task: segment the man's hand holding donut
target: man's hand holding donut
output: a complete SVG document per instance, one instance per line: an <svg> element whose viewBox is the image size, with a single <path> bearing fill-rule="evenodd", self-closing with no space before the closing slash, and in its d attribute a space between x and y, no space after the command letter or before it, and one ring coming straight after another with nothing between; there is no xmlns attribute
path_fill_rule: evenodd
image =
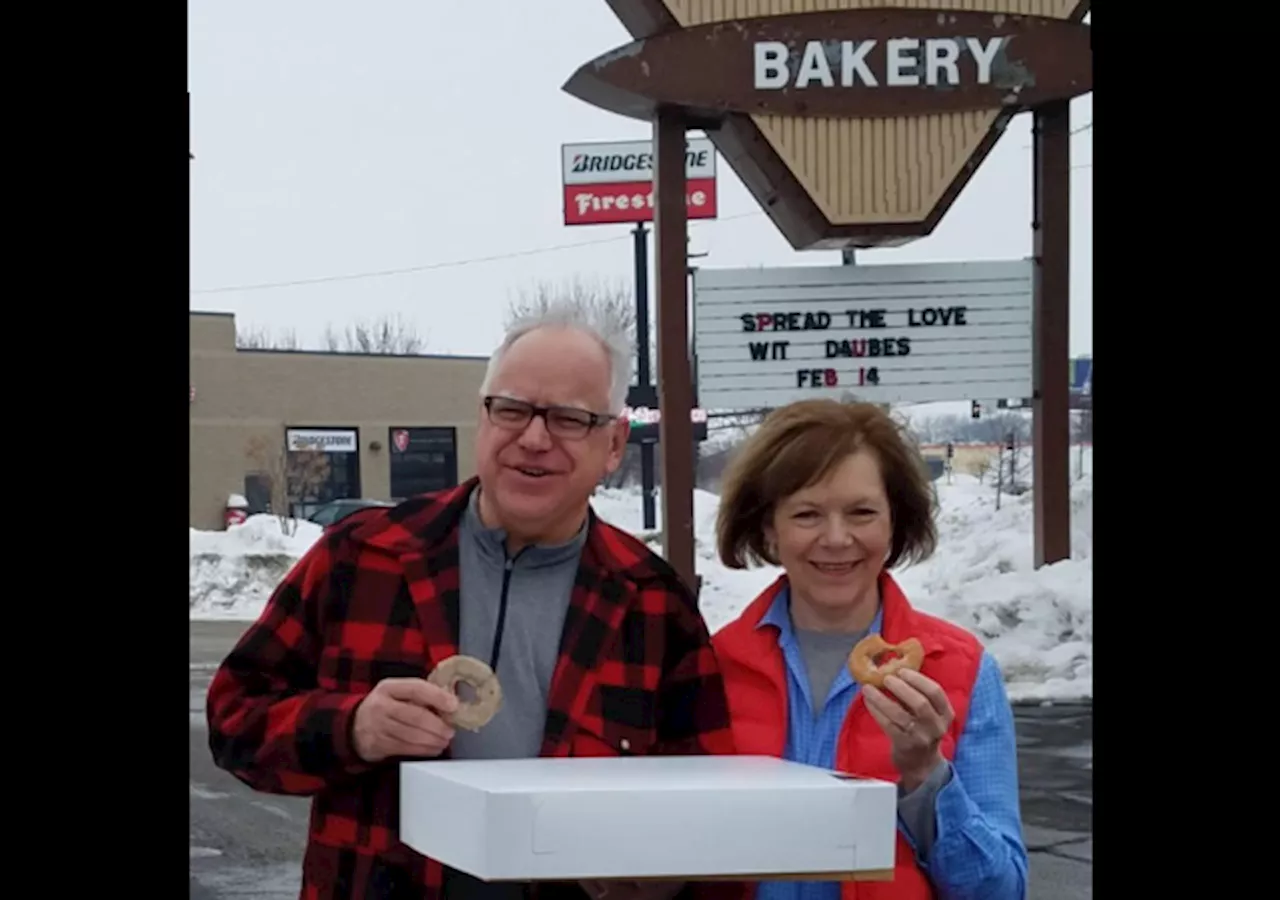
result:
<svg viewBox="0 0 1280 900"><path fill-rule="evenodd" d="M868 710L890 739L892 747L891 760L900 775L902 788L909 792L918 787L943 760L940 748L941 740L954 721L954 711L943 689L933 680L914 670L904 668L884 680L884 691L868 684L862 687Z"/></svg>
<svg viewBox="0 0 1280 900"><path fill-rule="evenodd" d="M459 700L454 694L423 679L411 678L390 678L380 681L358 706L354 717L353 736L355 751L366 763L376 763L391 757L438 757L454 738L454 729L441 719L440 714L450 714L457 709Z"/></svg>

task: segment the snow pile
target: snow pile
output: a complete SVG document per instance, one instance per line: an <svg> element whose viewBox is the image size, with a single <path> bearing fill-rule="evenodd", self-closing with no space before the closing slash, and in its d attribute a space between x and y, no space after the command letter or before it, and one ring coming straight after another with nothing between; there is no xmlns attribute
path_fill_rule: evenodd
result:
<svg viewBox="0 0 1280 900"><path fill-rule="evenodd" d="M257 618L271 593L295 563L323 533L321 527L311 522L288 520L287 525L292 534L285 534L278 516L256 515L248 518L243 524L230 526L227 531L203 531L193 528L189 530L189 584L190 618L204 620L223 619L240 620Z"/></svg>
<svg viewBox="0 0 1280 900"><path fill-rule="evenodd" d="M990 475L983 483L966 474L955 474L951 482L937 481L939 548L927 563L895 573L914 606L970 629L1000 662L1013 700L1077 699L1092 697L1092 478L1089 474L1072 483L1072 559L1036 570L1033 566L1033 492L998 498ZM224 533L191 530L191 618L256 619L276 583L323 532L312 523L298 522L296 535L285 536L276 518L258 515ZM713 632L731 620L780 573L777 569L728 570L715 557L715 527L719 496L700 490L693 495L697 569L703 580L699 604ZM644 532L640 491L601 489L592 502L602 519L638 535L661 553L661 534ZM661 525L661 495L654 497L659 529Z"/></svg>
<svg viewBox="0 0 1280 900"><path fill-rule="evenodd" d="M1092 476L1086 476L1072 485L1072 558L1037 570L1033 566L1034 493L1002 498L998 511L994 489L967 476L956 476L952 485L940 484L939 546L933 558L921 565L903 570L896 576L915 606L958 624L977 635L1002 666L1012 700L1073 699L1092 696Z"/></svg>

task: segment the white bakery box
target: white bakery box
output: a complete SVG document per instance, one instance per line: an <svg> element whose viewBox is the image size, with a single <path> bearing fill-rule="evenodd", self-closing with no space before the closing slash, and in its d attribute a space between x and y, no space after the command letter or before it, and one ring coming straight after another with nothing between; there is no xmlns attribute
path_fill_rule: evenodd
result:
<svg viewBox="0 0 1280 900"><path fill-rule="evenodd" d="M703 756L693 757L546 758L496 761L444 760L401 763L400 840L418 852L485 881L553 881L598 878L663 878L685 880L770 879L890 880L894 861L897 820L897 787L889 782L859 779L823 769L762 756Z"/></svg>

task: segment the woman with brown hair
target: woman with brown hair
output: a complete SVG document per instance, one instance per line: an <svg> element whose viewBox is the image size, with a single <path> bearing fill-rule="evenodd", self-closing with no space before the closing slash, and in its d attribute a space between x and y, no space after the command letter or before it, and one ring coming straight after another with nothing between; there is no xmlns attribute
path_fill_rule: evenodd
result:
<svg viewBox="0 0 1280 900"><path fill-rule="evenodd" d="M774 411L734 458L724 478L718 524L718 554L729 568L767 562L785 572L713 639L729 696L738 753L770 755L899 784L897 856L893 882L763 882L754 900L968 900L1023 900L1027 893L1027 855L1021 832L1013 719L999 667L973 634L913 608L888 570L928 558L935 547L934 495L925 464L903 429L878 406L811 399ZM894 646L915 638L923 651L920 667L858 684L847 665L855 645L871 634Z"/></svg>

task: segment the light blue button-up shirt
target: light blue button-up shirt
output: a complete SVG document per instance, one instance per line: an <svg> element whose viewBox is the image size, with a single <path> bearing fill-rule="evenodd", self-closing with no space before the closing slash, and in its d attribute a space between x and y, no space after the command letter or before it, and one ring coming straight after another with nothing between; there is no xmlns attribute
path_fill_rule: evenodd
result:
<svg viewBox="0 0 1280 900"><path fill-rule="evenodd" d="M999 666L989 654L984 653L971 695L968 716L945 783L936 796L935 837L927 859L920 859L918 843L899 817L899 828L916 851L918 861L938 892L939 900L1024 900L1027 896L1027 856L1021 833L1014 722ZM786 668L789 712L784 759L834 770L839 735L859 687L845 667L841 669L818 713L789 613L789 591L784 587L757 627L776 626ZM840 900L840 882L761 882L756 900ZM882 612L878 611L869 633L881 633Z"/></svg>

